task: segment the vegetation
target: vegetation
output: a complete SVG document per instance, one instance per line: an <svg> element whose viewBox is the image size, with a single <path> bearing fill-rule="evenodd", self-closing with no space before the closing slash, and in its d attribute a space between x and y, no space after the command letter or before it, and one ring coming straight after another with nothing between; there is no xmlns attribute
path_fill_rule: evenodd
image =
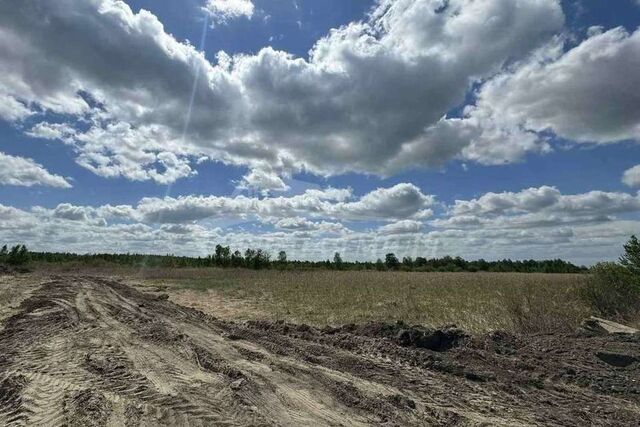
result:
<svg viewBox="0 0 640 427"><path fill-rule="evenodd" d="M586 267L579 267L573 264L559 259L538 261L534 260L515 261L508 259L496 261L486 261L482 259L474 261L468 261L458 257L428 258L420 257L414 259L405 256L401 263L394 253L387 254L384 261L379 259L375 262L346 262L337 251L332 260L320 261L306 261L290 260L285 251L280 251L276 259L272 261L269 252L259 249L248 248L243 254L237 250L233 252L229 246L216 245L214 254L204 257L187 257L171 255L117 254L91 254L81 255L69 253L32 252L31 257L34 261L52 263L63 263L74 262L91 266L109 263L138 267L197 268L207 267L264 269L273 268L281 270L311 270L315 269L332 270L356 270L442 272L475 272L479 271L492 272L551 273L578 273L587 271Z"/></svg>
<svg viewBox="0 0 640 427"><path fill-rule="evenodd" d="M634 234L630 239L624 246L625 251L624 255L620 259L620 264L636 276L640 276L640 243Z"/></svg>
<svg viewBox="0 0 640 427"><path fill-rule="evenodd" d="M452 323L469 331L478 333L496 329L527 332L542 332L573 331L590 312L589 307L581 300L577 291L585 285L588 276L582 274L466 273L436 273L317 270L300 271L272 270L258 272L245 269L231 272L223 269L156 269L143 272L144 283L169 294L178 303L193 306L219 317L238 320L259 319L283 320L320 326L373 321L391 322L401 320L414 324L424 324L436 327Z"/></svg>
<svg viewBox="0 0 640 427"><path fill-rule="evenodd" d="M31 260L53 266L104 267L107 274L133 274L174 290L181 303L209 304L216 301L238 318L266 317L320 325L370 321L390 321L399 320L436 326L452 323L474 332L502 329L524 332L573 331L586 316L594 314L637 325L640 318L640 241L633 235L624 247L625 252L618 263L601 263L588 270L588 274L552 274L557 273L583 273L585 269L560 260L540 261L470 261L449 257L430 259L405 257L400 261L392 252L374 262L347 262L336 252L332 260L313 262L289 260L285 251L280 251L273 261L265 250L249 248L243 253L218 244L212 255L200 258L131 254L80 254L31 252L23 245L0 249L0 264L22 265ZM215 293L212 299L192 295L196 290ZM485 274L469 274L480 271Z"/></svg>
<svg viewBox="0 0 640 427"><path fill-rule="evenodd" d="M620 259L620 263L600 263L592 268L587 286L582 291L582 295L585 300L599 315L622 320L634 320L640 316L640 241L633 235L628 242L624 245L625 253Z"/></svg>
<svg viewBox="0 0 640 427"><path fill-rule="evenodd" d="M25 245L15 245L9 250L6 244L0 250L0 264L6 264L14 266L22 266L28 263L31 258L30 254Z"/></svg>

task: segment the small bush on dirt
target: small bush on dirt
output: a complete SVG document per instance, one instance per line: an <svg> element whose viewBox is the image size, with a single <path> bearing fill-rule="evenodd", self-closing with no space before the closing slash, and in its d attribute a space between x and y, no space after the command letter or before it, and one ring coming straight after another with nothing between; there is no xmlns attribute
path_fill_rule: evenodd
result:
<svg viewBox="0 0 640 427"><path fill-rule="evenodd" d="M595 309L601 316L623 319L632 319L640 314L640 275L634 273L634 271L622 265L610 262L598 264L591 269L592 274L582 291L582 295L585 301Z"/></svg>

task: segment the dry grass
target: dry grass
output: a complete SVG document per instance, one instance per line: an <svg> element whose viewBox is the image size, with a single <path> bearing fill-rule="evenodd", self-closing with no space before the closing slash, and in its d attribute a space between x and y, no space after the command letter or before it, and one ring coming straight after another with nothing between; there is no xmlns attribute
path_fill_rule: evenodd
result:
<svg viewBox="0 0 640 427"><path fill-rule="evenodd" d="M577 290L585 284L586 275L492 273L429 273L350 271L266 271L199 269L137 271L138 277L147 278L146 283L167 285L166 290L176 302L195 306L221 318L246 319L270 318L317 325L403 320L412 323L436 326L455 324L469 331L478 333L498 329L522 332L552 332L573 330L589 314L589 310L579 298Z"/></svg>

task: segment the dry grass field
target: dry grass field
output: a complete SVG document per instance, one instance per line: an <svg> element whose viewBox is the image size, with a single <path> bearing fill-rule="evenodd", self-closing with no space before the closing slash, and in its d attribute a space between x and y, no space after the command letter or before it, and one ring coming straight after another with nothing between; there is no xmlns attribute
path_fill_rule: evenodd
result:
<svg viewBox="0 0 640 427"><path fill-rule="evenodd" d="M402 321L436 327L452 323L474 334L493 330L505 330L517 332L564 332L574 330L583 319L591 313L578 296L577 289L585 284L587 275L493 273L429 273L354 271L303 271L194 269L170 270L158 269L133 272L141 279L139 285L142 289L167 293L174 302L196 308L223 319L246 320L265 319L304 323L318 326L377 321Z"/></svg>

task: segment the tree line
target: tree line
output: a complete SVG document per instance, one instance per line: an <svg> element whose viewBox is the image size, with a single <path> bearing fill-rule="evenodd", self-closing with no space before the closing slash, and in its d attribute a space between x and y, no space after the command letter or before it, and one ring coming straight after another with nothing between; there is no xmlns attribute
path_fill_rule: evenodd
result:
<svg viewBox="0 0 640 427"><path fill-rule="evenodd" d="M9 249L7 245L3 245L0 249L0 264L6 264L16 266L25 265L31 260L30 253L25 245L16 245Z"/></svg>
<svg viewBox="0 0 640 427"><path fill-rule="evenodd" d="M516 260L506 259L494 261L487 261L483 259L468 261L460 257L445 256L441 258L407 257L400 259L393 253L388 253L384 259L379 259L374 262L366 261L345 262L337 251L332 258L324 261L310 261L290 260L285 251L280 251L274 259L267 250L250 248L242 252L238 250L232 251L229 246L216 245L214 253L203 257L192 257L171 255L119 254L106 253L82 254L55 252L31 252L23 245L17 245L9 250L4 246L0 255L0 263L17 265L24 264L31 260L37 262L60 263L74 262L86 265L116 264L141 267L192 268L217 267L221 268L280 269L286 270L307 269L405 271L444 272L473 272L578 273L586 271L586 267L577 266L561 259L547 260Z"/></svg>

